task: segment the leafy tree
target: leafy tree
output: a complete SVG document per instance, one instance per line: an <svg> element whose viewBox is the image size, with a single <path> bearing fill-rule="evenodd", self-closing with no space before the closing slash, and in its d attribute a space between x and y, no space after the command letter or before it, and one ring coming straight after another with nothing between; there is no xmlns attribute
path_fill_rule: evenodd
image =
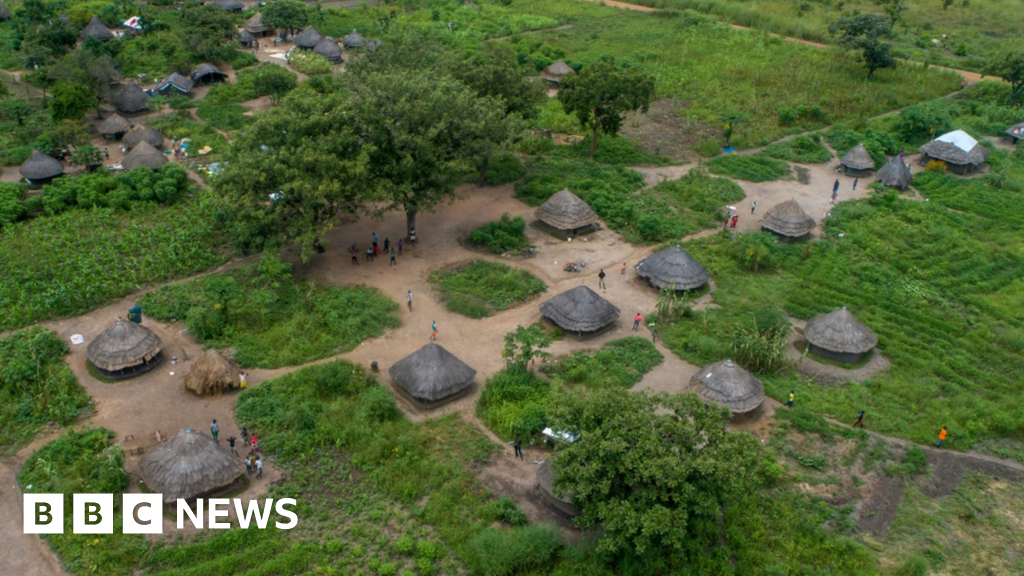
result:
<svg viewBox="0 0 1024 576"><path fill-rule="evenodd" d="M180 35L185 45L188 50L199 55L205 60L212 60L224 53L225 49L233 50L238 32L233 20L227 13L211 5L186 5L182 10L180 22Z"/></svg>
<svg viewBox="0 0 1024 576"><path fill-rule="evenodd" d="M517 326L516 330L505 335L502 355L508 368L527 368L533 360L539 358L543 360L550 358L551 354L542 350L551 346L552 340L549 333L540 326L535 324L528 327Z"/></svg>
<svg viewBox="0 0 1024 576"><path fill-rule="evenodd" d="M22 199L27 189L26 185L18 183L0 183L0 230L5 225L15 222L25 215L27 211L27 207Z"/></svg>
<svg viewBox="0 0 1024 576"><path fill-rule="evenodd" d="M270 96L272 103L277 104L287 93L295 88L297 84L297 76L283 67L274 64L264 63L253 71L253 86L255 93L259 96Z"/></svg>
<svg viewBox="0 0 1024 576"><path fill-rule="evenodd" d="M887 24L887 28L891 31L896 23L902 22L902 13L905 9L906 0L876 0L876 4L881 7L889 18L889 22Z"/></svg>
<svg viewBox="0 0 1024 576"><path fill-rule="evenodd" d="M263 9L262 16L262 24L278 29L283 29L293 32L308 25L308 15L303 4L296 0L278 0L278 1L270 3Z"/></svg>
<svg viewBox="0 0 1024 576"><path fill-rule="evenodd" d="M891 45L883 41L891 36L892 21L889 17L876 14L860 14L853 17L842 17L829 27L829 32L834 36L839 34L839 45L848 50L860 50L862 60L868 71L869 80L875 71L882 68L896 68L896 62L891 52Z"/></svg>
<svg viewBox="0 0 1024 576"><path fill-rule="evenodd" d="M600 525L603 531L597 550L618 554L662 554L688 560L706 552L705 546L720 539L719 523L724 506L732 499L756 487L759 478L753 474L759 451L752 437L727 430L729 410L705 403L693 394L666 395L609 388L585 394L564 394L551 403L550 414L554 428L578 435L578 440L565 447L552 461L556 490L573 494L573 502L583 509L575 521L584 529Z"/></svg>
<svg viewBox="0 0 1024 576"><path fill-rule="evenodd" d="M1013 106L1018 103L1018 99L1024 96L1024 48L1019 48L1001 54L995 57L989 62L985 70L986 74L996 76L1001 78L1011 85L1011 93L1009 105Z"/></svg>
<svg viewBox="0 0 1024 576"><path fill-rule="evenodd" d="M607 59L583 68L578 75L568 76L562 79L558 97L567 113L576 115L582 125L592 129L591 145L587 157L592 157L597 147L599 132L614 136L621 129L624 113L637 110L646 112L653 96L655 79L639 69L629 69L616 66L614 59Z"/></svg>
<svg viewBox="0 0 1024 576"><path fill-rule="evenodd" d="M105 98L109 98L112 85L120 81L121 75L113 58L107 55L96 55L81 49L68 54L53 66L48 75L50 79L56 82L71 82L88 86L96 97L94 106L98 118L101 114L100 101Z"/></svg>
<svg viewBox="0 0 1024 576"><path fill-rule="evenodd" d="M75 82L66 81L57 84L53 90L53 97L50 103L51 116L55 122L68 119L73 120L79 120L83 118L86 112L94 106L97 98L92 89L87 86Z"/></svg>
<svg viewBox="0 0 1024 576"><path fill-rule="evenodd" d="M452 197L467 172L472 169L471 158L480 152L481 143L494 135L493 125L503 121L503 110L500 102L490 98L481 98L460 82L425 71L372 73L352 86L353 98L352 114L367 156L367 175L372 197L379 203L377 213L398 209L405 210L408 228L415 228L416 215L423 210L430 211L443 201Z"/></svg>
<svg viewBox="0 0 1024 576"><path fill-rule="evenodd" d="M741 112L733 110L728 110L720 113L720 120L723 125L723 133L727 148L728 147L734 132L737 125L741 124L747 121L748 119L747 115Z"/></svg>
<svg viewBox="0 0 1024 576"><path fill-rule="evenodd" d="M92 145L77 146L71 156L71 163L76 166L94 167L102 165L103 157L102 151L98 148Z"/></svg>

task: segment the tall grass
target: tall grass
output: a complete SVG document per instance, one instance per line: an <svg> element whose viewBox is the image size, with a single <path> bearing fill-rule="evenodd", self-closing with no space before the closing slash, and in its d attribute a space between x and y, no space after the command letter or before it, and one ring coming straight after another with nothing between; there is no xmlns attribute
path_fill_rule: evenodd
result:
<svg viewBox="0 0 1024 576"><path fill-rule="evenodd" d="M439 270L432 273L429 279L450 311L473 318L484 318L490 316L496 311L505 310L531 298L547 288L543 282L528 272L499 263L477 260L451 270Z"/></svg>

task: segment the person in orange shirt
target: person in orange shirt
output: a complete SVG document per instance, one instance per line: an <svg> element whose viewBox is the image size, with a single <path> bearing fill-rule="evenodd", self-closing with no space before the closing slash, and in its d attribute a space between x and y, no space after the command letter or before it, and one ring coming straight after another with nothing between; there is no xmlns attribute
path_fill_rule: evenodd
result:
<svg viewBox="0 0 1024 576"><path fill-rule="evenodd" d="M634 325L632 330L634 331L638 331L638 328L643 319L640 313L638 312L637 312L634 319Z"/></svg>
<svg viewBox="0 0 1024 576"><path fill-rule="evenodd" d="M940 449L947 437L947 429L945 426L940 430L938 438L937 447Z"/></svg>

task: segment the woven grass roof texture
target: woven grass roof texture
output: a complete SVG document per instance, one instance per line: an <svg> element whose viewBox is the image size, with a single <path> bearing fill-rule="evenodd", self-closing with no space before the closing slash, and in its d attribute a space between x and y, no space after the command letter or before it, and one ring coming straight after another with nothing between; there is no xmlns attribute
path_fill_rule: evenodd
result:
<svg viewBox="0 0 1024 576"><path fill-rule="evenodd" d="M774 206L767 210L761 221L763 227L785 236L794 237L802 237L815 228L815 221L803 209L794 198Z"/></svg>
<svg viewBox="0 0 1024 576"><path fill-rule="evenodd" d="M702 367L691 379L690 384L696 387L695 391L701 399L721 405L729 409L735 414L741 414L749 412L760 406L764 399L765 395L762 383L752 374L731 360L727 359Z"/></svg>
<svg viewBox="0 0 1024 576"><path fill-rule="evenodd" d="M133 113L143 111L148 109L149 95L145 93L140 86L134 83L128 83L123 89L112 97L112 100L117 109L125 113Z"/></svg>
<svg viewBox="0 0 1024 576"><path fill-rule="evenodd" d="M131 125L129 121L118 114L113 113L98 125L98 132L103 135L109 135L122 133L126 133L131 129Z"/></svg>
<svg viewBox="0 0 1024 576"><path fill-rule="evenodd" d="M163 134L157 130L142 124L138 124L126 133L122 140L123 145L130 150L139 144L145 142L156 148L160 148L163 146L164 138Z"/></svg>
<svg viewBox="0 0 1024 576"><path fill-rule="evenodd" d="M179 497L188 500L229 486L245 473L243 462L205 434L189 429L184 429L164 443L149 450L140 461L139 466L144 482L149 490L162 494L165 504L174 504Z"/></svg>
<svg viewBox="0 0 1024 576"><path fill-rule="evenodd" d="M366 38L356 30L354 29L342 39L343 45L347 48L353 48L365 46L367 42Z"/></svg>
<svg viewBox="0 0 1024 576"><path fill-rule="evenodd" d="M236 372L230 362L214 349L208 349L196 360L192 364L190 370L183 379L183 386L201 396L206 395L217 394L232 386L235 382Z"/></svg>
<svg viewBox="0 0 1024 576"><path fill-rule="evenodd" d="M315 47L325 37L311 26L305 29L294 37L294 43L299 47L307 49L311 49Z"/></svg>
<svg viewBox="0 0 1024 576"><path fill-rule="evenodd" d="M540 305L540 311L553 322L565 330L576 332L590 332L598 330L614 322L620 315L619 309L585 285L581 285L561 293L546 301Z"/></svg>
<svg viewBox="0 0 1024 576"><path fill-rule="evenodd" d="M81 38L94 38L102 41L106 41L114 38L114 34L103 24L97 16L93 16L92 20L90 21L82 31Z"/></svg>
<svg viewBox="0 0 1024 576"><path fill-rule="evenodd" d="M807 324L804 330L804 336L807 341L816 346L833 352L855 354L862 354L874 348L877 344L877 335L869 328L857 320L846 308L841 309L814 317Z"/></svg>
<svg viewBox="0 0 1024 576"><path fill-rule="evenodd" d="M863 144L859 144L841 158L840 163L845 166L852 168L861 170L868 169L874 169L875 164L870 154Z"/></svg>
<svg viewBox="0 0 1024 576"><path fill-rule="evenodd" d="M678 290L691 290L699 287L710 281L710 276L705 267L679 246L674 246L658 252L644 259L636 265L635 270L637 275L648 280L654 287Z"/></svg>
<svg viewBox="0 0 1024 576"><path fill-rule="evenodd" d="M389 373L396 385L400 386L405 392L415 399L428 402L440 400L463 391L472 384L476 371L439 345L431 342L389 367Z"/></svg>
<svg viewBox="0 0 1024 576"><path fill-rule="evenodd" d="M903 157L898 155L894 157L876 173L876 180L880 182L885 186L905 190L910 184L913 178L910 168L904 161Z"/></svg>
<svg viewBox="0 0 1024 576"><path fill-rule="evenodd" d="M64 173L64 169L60 162L48 155L38 150L34 150L21 166L18 171L22 176L31 180L40 180L53 177L58 176Z"/></svg>
<svg viewBox="0 0 1024 576"><path fill-rule="evenodd" d="M140 166L144 166L156 170L168 162L165 154L155 148L146 141L142 141L131 150L122 160L121 164L127 171Z"/></svg>
<svg viewBox="0 0 1024 576"><path fill-rule="evenodd" d="M150 360L160 352L161 342L158 336L147 328L138 324L119 318L115 322L89 344L87 348L87 357L97 368L110 372L116 371L142 364Z"/></svg>
<svg viewBox="0 0 1024 576"><path fill-rule="evenodd" d="M540 73L542 77L554 80L558 80L567 75L575 75L576 71L563 61L559 60L544 68Z"/></svg>
<svg viewBox="0 0 1024 576"><path fill-rule="evenodd" d="M342 59L342 50L334 40L330 38L324 38L313 48L313 52L325 58L330 61L336 62Z"/></svg>
<svg viewBox="0 0 1024 576"><path fill-rule="evenodd" d="M570 230L596 223L599 219L587 203L567 189L553 195L537 209L535 215L541 221L559 230Z"/></svg>
<svg viewBox="0 0 1024 576"><path fill-rule="evenodd" d="M961 129L945 134L920 147L920 151L933 158L952 164L964 165L969 164L978 165L984 163L990 151L980 144L973 138Z"/></svg>

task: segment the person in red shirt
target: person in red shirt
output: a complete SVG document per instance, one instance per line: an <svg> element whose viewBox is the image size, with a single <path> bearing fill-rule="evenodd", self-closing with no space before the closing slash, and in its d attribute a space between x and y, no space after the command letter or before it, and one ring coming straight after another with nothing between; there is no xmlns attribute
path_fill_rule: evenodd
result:
<svg viewBox="0 0 1024 576"><path fill-rule="evenodd" d="M638 328L640 324L643 320L643 318L639 312L637 312L635 316L634 321L633 331L638 331Z"/></svg>
<svg viewBox="0 0 1024 576"><path fill-rule="evenodd" d="M732 218L731 223L731 228L735 230L738 220L738 215L734 215Z"/></svg>

